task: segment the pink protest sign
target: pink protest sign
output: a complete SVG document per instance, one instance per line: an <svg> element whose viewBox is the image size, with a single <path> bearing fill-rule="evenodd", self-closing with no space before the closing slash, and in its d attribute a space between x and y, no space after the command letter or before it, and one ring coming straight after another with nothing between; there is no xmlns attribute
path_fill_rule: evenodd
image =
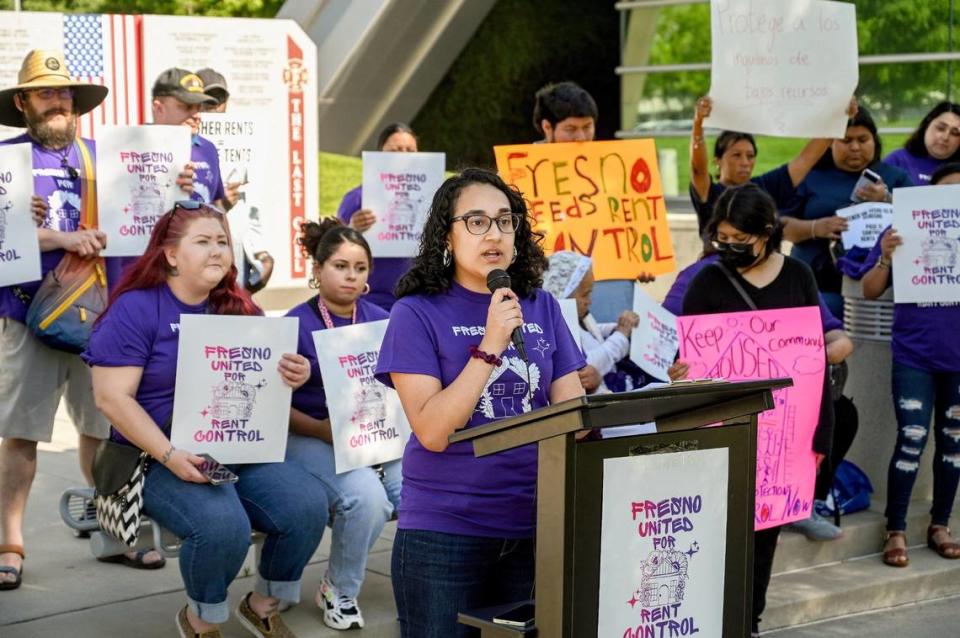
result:
<svg viewBox="0 0 960 638"><path fill-rule="evenodd" d="M756 479L755 529L759 530L807 518L811 512L816 471L812 442L818 419L826 364L822 326L818 307L798 308L678 317L680 359L690 364L690 378L721 378L733 381L791 377L795 385L773 392L775 408L759 414Z"/></svg>

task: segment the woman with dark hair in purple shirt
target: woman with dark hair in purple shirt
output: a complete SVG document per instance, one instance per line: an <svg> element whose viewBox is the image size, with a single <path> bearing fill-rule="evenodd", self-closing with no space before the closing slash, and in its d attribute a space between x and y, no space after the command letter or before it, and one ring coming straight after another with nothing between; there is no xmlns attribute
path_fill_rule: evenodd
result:
<svg viewBox="0 0 960 638"><path fill-rule="evenodd" d="M546 261L522 197L492 171L469 169L445 181L434 195L419 252L410 271L401 279L377 366L377 379L397 390L413 432L404 451L402 496L392 558L392 581L403 637L408 638L446 638L478 635L457 621L457 612L529 599L533 595L535 503L537 449L530 445L483 457L475 457L470 442L448 443L449 436L460 429L478 426L583 395L577 371L585 364L554 297L540 289ZM486 276L495 269L507 270L512 285L490 294ZM526 357L510 343L515 328L524 334Z"/></svg>
<svg viewBox="0 0 960 638"><path fill-rule="evenodd" d="M370 290L368 300L389 312L395 300L394 289L399 279L410 267L412 260L405 257L397 257L389 258L381 257L375 259L370 275ZM362 184L344 194L336 215L344 223L361 233L369 229L376 221L376 212L362 208ZM376 150L386 152L418 152L418 141L412 129L407 124L396 122L385 127L378 136Z"/></svg>
<svg viewBox="0 0 960 638"><path fill-rule="evenodd" d="M903 147L892 152L882 162L898 168L906 172L916 186L930 184L932 174L941 166L948 163L960 161L960 104L945 101L937 104L928 112Z"/></svg>
<svg viewBox="0 0 960 638"><path fill-rule="evenodd" d="M898 427L897 439L889 467L886 511L887 530L883 551L883 563L895 567L905 567L908 563L906 529L906 516L922 453L929 435L932 416L935 441L933 499L930 524L927 530L927 544L943 558L960 559L960 545L951 534L948 526L960 479L960 343L955 331L960 321L960 303L931 304L895 303L892 330L892 392ZM862 281L864 298L876 299L892 284L892 254L903 241L894 228L888 228L881 236L865 260ZM931 185L960 184L960 162L941 166L932 176Z"/></svg>

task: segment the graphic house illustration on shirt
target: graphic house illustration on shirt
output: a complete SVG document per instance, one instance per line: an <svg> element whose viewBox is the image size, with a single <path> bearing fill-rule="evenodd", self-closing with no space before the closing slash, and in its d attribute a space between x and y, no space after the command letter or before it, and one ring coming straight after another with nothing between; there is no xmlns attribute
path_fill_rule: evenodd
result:
<svg viewBox="0 0 960 638"><path fill-rule="evenodd" d="M495 368L483 391L475 411L480 411L487 419L494 419L515 416L531 410L530 396L540 389L541 369L534 363L525 364L519 356L503 356L501 364ZM527 382L527 368L529 364L529 386Z"/></svg>

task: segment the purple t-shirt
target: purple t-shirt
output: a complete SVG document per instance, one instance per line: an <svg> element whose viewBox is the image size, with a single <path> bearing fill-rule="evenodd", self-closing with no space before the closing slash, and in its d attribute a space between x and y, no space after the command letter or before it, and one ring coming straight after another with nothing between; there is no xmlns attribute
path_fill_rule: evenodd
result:
<svg viewBox="0 0 960 638"><path fill-rule="evenodd" d="M708 265L719 261L719 255L713 254L702 258L680 272L667 294L662 305L670 312L676 315L682 315L683 300L690 283L699 272ZM820 313L824 333L837 329L843 329L843 322L834 316L826 304L822 294L818 293Z"/></svg>
<svg viewBox="0 0 960 638"><path fill-rule="evenodd" d="M373 265L368 282L371 289L367 299L389 312L395 301L394 292L397 282L410 269L413 260L409 258L378 258L374 255ZM338 209L337 217L347 225L354 214L362 208L362 186L358 186L345 194Z"/></svg>
<svg viewBox="0 0 960 638"><path fill-rule="evenodd" d="M299 318L299 327L297 351L310 361L311 373L309 380L292 394L292 407L318 420L325 419L329 416L323 383L317 359L312 332L327 328L315 310L316 297L307 301L292 308L286 315ZM387 319L389 315L386 311L363 298L357 301L357 324ZM331 312L331 319L335 327L350 325L352 319L340 317Z"/></svg>
<svg viewBox="0 0 960 638"><path fill-rule="evenodd" d="M78 231L81 221L81 180L71 178L68 166L82 173L82 160L76 144L72 145L64 156L62 152L48 150L35 142L25 133L19 136L0 142L0 145L27 143L32 144L34 187L34 194L44 198L50 207L41 227L64 232ZM0 317L8 317L21 322L25 320L28 306L13 293L14 286L0 287ZM66 251L59 249L41 252L41 280L25 283L18 286L25 294L32 297L38 289L43 277L59 263ZM93 141L84 139L91 153L91 158L95 160L95 146ZM64 157L68 167L61 165Z"/></svg>
<svg viewBox="0 0 960 638"><path fill-rule="evenodd" d="M924 157L917 157L902 147L894 151L884 158L883 163L898 168L907 174L915 186L930 185L932 175L944 162L928 156Z"/></svg>
<svg viewBox="0 0 960 638"><path fill-rule="evenodd" d="M136 400L169 437L169 423L173 410L179 336L180 314L204 314L208 304L189 305L177 299L167 285L163 283L160 287L128 291L116 298L93 330L86 350L81 356L89 366L120 367L129 366L142 368L142 374L136 395ZM124 444L128 441L114 429L111 433L111 439Z"/></svg>
<svg viewBox="0 0 960 638"><path fill-rule="evenodd" d="M893 360L909 367L932 372L960 372L960 341L955 332L955 327L960 324L960 303L894 303L891 345ZM873 267L881 255L880 239L879 237L863 264L863 274ZM890 281L893 277L891 268Z"/></svg>
<svg viewBox="0 0 960 638"><path fill-rule="evenodd" d="M194 167L194 190L191 199L209 204L225 198L224 189L221 178L219 161L216 146L208 140L198 135L192 136L191 161Z"/></svg>
<svg viewBox="0 0 960 638"><path fill-rule="evenodd" d="M443 453L429 451L412 435L403 454L403 483L398 527L474 536L504 538L530 538L535 526L535 486L537 475L537 447L533 444L479 458L474 456L471 442L452 443ZM390 372L428 375L437 378L445 388L456 379L470 360L469 347L481 343L491 295L472 292L455 283L446 294L405 296L396 302L391 313L376 371L378 380L392 387ZM521 299L532 398L529 402L526 367L512 345L501 356L503 364L494 370L466 428L474 427L548 405L551 382L586 365L564 321L557 301L549 294L539 289L533 298Z"/></svg>

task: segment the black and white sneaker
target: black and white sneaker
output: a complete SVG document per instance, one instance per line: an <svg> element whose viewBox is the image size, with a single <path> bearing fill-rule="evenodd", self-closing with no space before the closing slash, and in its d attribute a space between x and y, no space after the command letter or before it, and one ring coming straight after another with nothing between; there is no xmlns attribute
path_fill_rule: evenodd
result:
<svg viewBox="0 0 960 638"><path fill-rule="evenodd" d="M359 629L364 627L364 622L356 599L341 594L335 586L325 577L316 594L316 603L323 611L323 621L329 627L340 630Z"/></svg>

